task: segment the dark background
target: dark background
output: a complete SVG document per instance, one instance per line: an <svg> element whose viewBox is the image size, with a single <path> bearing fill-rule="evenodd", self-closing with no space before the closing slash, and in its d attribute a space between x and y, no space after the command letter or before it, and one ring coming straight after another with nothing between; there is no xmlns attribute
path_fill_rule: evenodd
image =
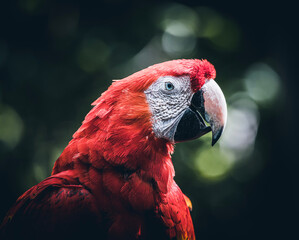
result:
<svg viewBox="0 0 299 240"><path fill-rule="evenodd" d="M210 136L190 142L177 145L174 160L177 181L183 191L193 202L193 217L196 234L199 239L298 239L298 223L299 197L298 190L297 123L298 103L295 96L298 85L296 73L295 34L298 30L295 8L287 2L243 1L236 3L213 1L73 1L20 0L2 2L0 6L0 175L1 191L0 220L17 197L30 187L50 175L53 164L90 109L90 105L111 83L111 79L119 79L152 64L176 58L204 58L213 63L217 71L217 80L227 98L229 109L229 122L223 140L212 149L210 145Z"/></svg>

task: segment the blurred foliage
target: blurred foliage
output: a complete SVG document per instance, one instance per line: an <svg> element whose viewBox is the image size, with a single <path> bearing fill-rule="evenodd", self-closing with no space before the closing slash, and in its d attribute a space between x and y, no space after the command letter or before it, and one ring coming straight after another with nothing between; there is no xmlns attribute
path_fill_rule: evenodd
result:
<svg viewBox="0 0 299 240"><path fill-rule="evenodd" d="M186 1L161 2L157 1L72 1L20 0L4 2L1 9L0 54L0 169L2 192L0 214L0 219L19 195L27 189L50 175L52 166L91 107L90 103L98 97L111 83L112 79L120 79L152 64L176 58L206 58L215 65L217 72L217 81L226 96L228 105L228 123L221 141L212 149L210 145L211 138L210 134L191 142L178 144L173 158L176 171L176 180L184 192L193 202L193 217L198 239L286 239L294 233L295 217L298 212L298 192L294 189L298 167L287 141L295 141L295 131L287 132L283 124L295 124L293 108L295 91L291 89L293 76L289 69L293 59L287 53L289 47L284 40L291 27L285 27L290 19L278 20L276 13L286 10L279 6L253 2L245 7L238 5L231 7L226 4Z"/></svg>

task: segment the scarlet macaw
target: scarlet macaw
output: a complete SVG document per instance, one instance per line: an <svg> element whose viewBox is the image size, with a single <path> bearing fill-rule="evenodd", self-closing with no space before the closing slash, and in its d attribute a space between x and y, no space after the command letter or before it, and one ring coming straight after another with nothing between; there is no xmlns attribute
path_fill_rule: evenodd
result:
<svg viewBox="0 0 299 240"><path fill-rule="evenodd" d="M1 226L1 239L87 239L91 238L96 239L195 239L193 224L189 209L191 202L182 192L174 180L174 170L171 158L175 143L194 139L212 131L212 145L216 143L220 136L226 123L227 110L224 95L214 80L216 76L215 68L207 60L174 60L154 65L121 80L116 81L93 103L94 107L87 115L82 125L73 136L73 138L55 163L51 176L34 186L23 194L9 211Z"/></svg>

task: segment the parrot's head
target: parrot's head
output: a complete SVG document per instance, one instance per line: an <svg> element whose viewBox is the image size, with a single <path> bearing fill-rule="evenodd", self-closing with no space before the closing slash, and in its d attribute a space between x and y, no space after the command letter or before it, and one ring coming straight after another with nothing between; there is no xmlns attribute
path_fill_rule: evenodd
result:
<svg viewBox="0 0 299 240"><path fill-rule="evenodd" d="M179 142L198 138L212 130L212 146L216 143L220 137L226 124L227 114L227 108L225 98L219 86L214 80L216 76L216 72L213 65L205 60L178 60L160 64L161 69L166 68L162 74L144 91L152 114L152 118L153 130L157 137L164 138L174 142ZM210 124L209 127L206 123Z"/></svg>
<svg viewBox="0 0 299 240"><path fill-rule="evenodd" d="M216 76L216 72L214 66L206 60L191 59L189 60L182 59L169 61L154 65L149 67L121 80L115 81L111 86L94 104L99 107L95 110L97 116L108 115L107 112L114 112L109 118L109 124L116 123L107 131L115 131L110 136L121 136L121 132L125 131L129 132L131 136L137 135L137 130L142 137L150 135L147 129L158 139L163 139L173 143L195 139L211 131L212 131L212 145L214 145L220 137L226 124L227 114L227 110L225 98L220 88L214 80ZM126 137L122 136L117 140L125 142Z"/></svg>
<svg viewBox="0 0 299 240"><path fill-rule="evenodd" d="M86 116L81 126L73 136L73 139L56 162L53 174L73 167L73 160L78 158L82 161L87 161L97 167L101 168L103 163L102 159L116 165L121 165L131 169L136 169L141 166L145 169L151 169L148 173L161 171L153 171L155 160L169 163L164 169L172 168L170 162L174 143L195 139L207 133L212 131L212 145L214 145L220 137L226 125L227 113L225 98L220 88L214 80L217 75L213 65L205 60L192 59L188 60L183 59L169 61L154 65L133 74L123 79L114 81L108 89L93 103L94 107ZM145 161L145 159L152 159L152 161Z"/></svg>

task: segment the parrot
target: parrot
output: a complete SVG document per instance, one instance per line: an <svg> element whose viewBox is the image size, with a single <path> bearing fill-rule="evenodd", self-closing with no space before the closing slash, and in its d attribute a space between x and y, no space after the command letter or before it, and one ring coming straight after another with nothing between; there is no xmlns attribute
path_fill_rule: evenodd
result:
<svg viewBox="0 0 299 240"><path fill-rule="evenodd" d="M195 240L195 234L191 216L192 202L181 190L174 180L175 172L171 157L176 143L196 139L210 132L212 133L212 146L216 143L222 134L227 121L227 107L224 95L216 81L216 71L213 65L205 59L177 59L156 64L148 67L120 80L114 80L108 89L92 104L92 108L54 165L51 175L22 194L10 209L2 222L0 229L0 239L164 239Z"/></svg>

